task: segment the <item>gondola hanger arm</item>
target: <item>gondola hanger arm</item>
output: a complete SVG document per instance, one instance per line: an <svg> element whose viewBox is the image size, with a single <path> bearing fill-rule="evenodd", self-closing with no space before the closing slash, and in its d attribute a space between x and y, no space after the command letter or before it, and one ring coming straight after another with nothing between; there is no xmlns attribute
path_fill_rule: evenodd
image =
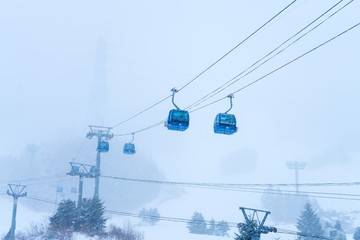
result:
<svg viewBox="0 0 360 240"><path fill-rule="evenodd" d="M172 95L172 102L174 106L178 109L180 109L174 102L174 97L175 93L179 92L177 91L179 90L175 89L175 87L170 90L173 92Z"/></svg>
<svg viewBox="0 0 360 240"><path fill-rule="evenodd" d="M233 106L232 99L234 98L233 94L231 94L226 97L230 98L230 108L225 112L226 114L231 110Z"/></svg>

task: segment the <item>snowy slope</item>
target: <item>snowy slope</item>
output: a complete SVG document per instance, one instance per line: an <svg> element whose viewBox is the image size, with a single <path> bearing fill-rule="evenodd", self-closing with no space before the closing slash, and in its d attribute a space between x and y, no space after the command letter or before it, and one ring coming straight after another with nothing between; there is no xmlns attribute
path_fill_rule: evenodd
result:
<svg viewBox="0 0 360 240"><path fill-rule="evenodd" d="M172 217L190 219L194 211L198 211L204 215L205 220L209 220L213 218L217 221L223 220L236 223L243 221L242 215L239 210L239 206L255 208L262 208L259 194L252 194L240 192L214 191L206 189L187 188L189 189L180 189L180 194L176 197L167 195L165 190L162 195L152 202L143 207L148 208L155 207L159 210L161 217ZM232 239L237 229L232 227L228 233L229 237L221 237L205 235L189 234L185 223L160 221L154 226L144 226L138 218L126 217L108 214L108 225L113 224L120 227L129 225L134 227L138 231L142 232L145 240L165 239L180 240L188 239L199 240L211 239L215 240L228 239ZM47 221L48 217L52 215L54 211L54 206L44 202L44 211L40 212L34 211L23 205L24 201L32 201L27 199L19 199L17 222L17 230L25 230L33 224L40 224ZM0 217L0 235L6 234L10 226L12 210L12 198L6 195L0 197L1 214ZM278 236L284 239L294 239L293 235L270 234L261 236L263 240L273 239ZM295 226L291 225L274 225L270 215L265 225L292 230L296 230ZM80 234L74 234L74 240L92 239ZM129 212L136 213L141 209L128 211ZM107 209L110 210L121 211L121 209ZM358 215L353 217L357 219Z"/></svg>
<svg viewBox="0 0 360 240"><path fill-rule="evenodd" d="M16 230L22 231L30 228L32 224L40 224L45 222L51 214L47 212L40 212L34 211L26 207L22 204L22 200L25 200L20 198L18 204L17 211L16 226ZM5 235L9 231L11 224L12 212L13 206L13 202L12 197L8 196L1 196L0 199L1 212L0 217L0 236Z"/></svg>

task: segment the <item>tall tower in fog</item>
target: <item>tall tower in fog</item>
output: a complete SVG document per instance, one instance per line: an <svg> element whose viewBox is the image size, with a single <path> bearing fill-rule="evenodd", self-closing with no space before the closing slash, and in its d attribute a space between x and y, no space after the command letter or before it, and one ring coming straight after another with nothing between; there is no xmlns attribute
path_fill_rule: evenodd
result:
<svg viewBox="0 0 360 240"><path fill-rule="evenodd" d="M107 58L106 37L104 36L98 39L97 45L95 62L94 67L94 72L92 84L92 90L91 95L89 116L90 124L102 125L106 125L106 121L108 112L107 84Z"/></svg>

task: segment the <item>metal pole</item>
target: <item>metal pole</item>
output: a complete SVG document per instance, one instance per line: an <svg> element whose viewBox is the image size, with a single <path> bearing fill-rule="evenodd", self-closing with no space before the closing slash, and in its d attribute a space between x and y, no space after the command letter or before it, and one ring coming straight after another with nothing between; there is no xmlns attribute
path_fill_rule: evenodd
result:
<svg viewBox="0 0 360 240"><path fill-rule="evenodd" d="M299 170L298 166L296 166L295 171L295 177L296 191L297 195L299 192L299 183L298 170Z"/></svg>
<svg viewBox="0 0 360 240"><path fill-rule="evenodd" d="M16 220L17 206L18 198L14 196L13 209L12 216L12 220L11 227L9 235L10 239L15 239L15 234L16 224Z"/></svg>
<svg viewBox="0 0 360 240"><path fill-rule="evenodd" d="M100 169L100 153L98 150L96 160L96 171L97 173L95 177L95 183L94 198L99 198L99 185Z"/></svg>
<svg viewBox="0 0 360 240"><path fill-rule="evenodd" d="M301 170L305 168L306 164L306 162L292 161L294 162L286 162L288 169L294 169L295 173L295 180L296 194L299 194L299 170Z"/></svg>
<svg viewBox="0 0 360 240"><path fill-rule="evenodd" d="M8 189L7 194L11 196L12 196L14 201L13 203L13 207L12 218L11 227L5 239L9 239L14 240L15 238L16 220L17 207L18 199L19 197L23 197L27 196L27 192L23 193L23 191L25 188L25 186L12 184L8 184L9 186L10 192Z"/></svg>
<svg viewBox="0 0 360 240"><path fill-rule="evenodd" d="M79 191L78 195L77 210L77 218L80 219L81 215L82 202L83 188L83 176L81 175L79 175Z"/></svg>
<svg viewBox="0 0 360 240"><path fill-rule="evenodd" d="M103 139L108 140L113 139L111 138L115 135L109 133L112 128L108 127L101 126L97 126L89 125L91 131L87 134L87 138L91 139L92 137L96 136L97 138L98 147ZM94 190L94 198L99 198L99 185L100 171L100 167L101 157L100 155L101 149L97 148L96 167L95 185Z"/></svg>

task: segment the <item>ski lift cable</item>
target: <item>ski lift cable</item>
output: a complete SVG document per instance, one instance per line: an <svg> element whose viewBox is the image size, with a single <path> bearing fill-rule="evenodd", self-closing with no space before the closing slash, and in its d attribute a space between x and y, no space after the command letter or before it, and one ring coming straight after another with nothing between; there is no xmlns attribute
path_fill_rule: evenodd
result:
<svg viewBox="0 0 360 240"><path fill-rule="evenodd" d="M164 181L144 180L140 179L118 178L120 177L101 176L104 178L110 178L120 180L140 182L147 183L154 183L161 184L176 185L186 187L202 188L209 189L217 190L234 191L243 192L262 193L280 195L294 196L301 197L305 196L317 198L335 199L340 200L349 200L360 201L360 198L350 198L351 195L353 197L360 197L360 195L356 194L335 193L319 192L305 192L307 191L295 192L291 191L283 192L279 190L273 190L257 188L233 187L229 187L218 185L217 187L215 184L195 183L174 182ZM335 197L337 196L349 196L349 197Z"/></svg>
<svg viewBox="0 0 360 240"><path fill-rule="evenodd" d="M192 219L173 217L165 217L152 215L131 213L127 212L123 212L111 210L105 210L105 212L116 215L127 216L141 218L147 218L151 219L158 218L161 220L165 221L180 222L184 222L186 223L193 220ZM26 198L37 201L39 201L51 204L57 205L58 203L52 200L47 199L35 196L26 196ZM230 226L235 227L237 227L237 223L235 222L228 222ZM205 221L205 223L210 224L210 221Z"/></svg>
<svg viewBox="0 0 360 240"><path fill-rule="evenodd" d="M142 132L155 127L160 125L165 124L163 123L167 120L165 119L163 120L162 120L149 126L133 132L124 133L120 134L114 134L114 137L117 137L126 136Z"/></svg>
<svg viewBox="0 0 360 240"><path fill-rule="evenodd" d="M87 138L86 136L85 136L82 142L76 155L75 156L74 160L77 160L84 145Z"/></svg>
<svg viewBox="0 0 360 240"><path fill-rule="evenodd" d="M287 9L297 1L298 0L294 0L279 12L267 21L252 33L247 37L230 50L225 54L204 70L194 78L190 81L180 88L177 90L180 91L186 87L202 75L219 62L236 49L244 43L258 32L272 21Z"/></svg>
<svg viewBox="0 0 360 240"><path fill-rule="evenodd" d="M73 179L71 178L66 177L68 176L64 176L64 177L57 179L52 180L43 182L40 182L28 184L26 186L44 185L45 184L59 183L62 182L60 183L67 181L65 182L73 181Z"/></svg>
<svg viewBox="0 0 360 240"><path fill-rule="evenodd" d="M284 234L295 235L303 237L315 238L319 239L330 240L336 240L333 238L331 238L323 236L308 234L303 233L291 230L284 229L280 228L275 228L277 229L277 233Z"/></svg>
<svg viewBox="0 0 360 240"><path fill-rule="evenodd" d="M145 218L154 219L156 218L160 220L165 221L180 223L187 223L191 221L195 221L196 222L197 221L193 219L181 218L165 217L161 217L150 215L144 215L132 213L122 212L110 210L105 210L105 212L115 215L125 216L139 218ZM306 237L310 237L320 239L331 240L335 240L332 238L328 238L328 237L311 234L307 234L291 230L284 229L280 228L280 229L276 228L277 230L276 234L277 233L284 234L288 234ZM227 222L227 226L231 228L238 228L238 223L236 222ZM204 223L209 224L212 222L208 221L205 220L200 222L206 222Z"/></svg>
<svg viewBox="0 0 360 240"><path fill-rule="evenodd" d="M257 79L251 82L237 90L231 93L232 94L234 95L260 81L273 74L291 64L297 61L307 55L311 53L329 43L346 33L354 29L360 25L360 23L357 23L351 27L320 44L310 50L291 60L277 68ZM122 136L129 135L133 133L143 132L144 131L160 125L161 123L165 122L165 120L161 120L163 121L151 125L145 128L141 129L137 131L133 131L128 133L121 134L117 134L114 136ZM206 104L191 111L190 112L190 113L195 112L214 104L222 100L226 99L229 94L225 95L227 96L218 99L212 102Z"/></svg>
<svg viewBox="0 0 360 240"><path fill-rule="evenodd" d="M220 188L224 190L235 190L239 189L244 190L251 190L271 192L275 193L279 193L283 194L284 193L288 195L297 194L295 195L300 195L315 194L311 196L322 195L326 195L343 196L356 197L360 197L360 194L344 193L325 192L309 191L298 191L279 189L273 189L259 188L239 187L218 187L214 186L213 188Z"/></svg>
<svg viewBox="0 0 360 240"><path fill-rule="evenodd" d="M360 23L357 23L351 27L320 44L310 50L306 52L286 63L268 73L244 86L237 90L231 93L232 94L234 95L258 82L271 75L289 65L295 62L305 56L336 39L346 33L354 29L360 25ZM228 98L225 96L207 104L193 110L189 113L197 111L214 104L222 100Z"/></svg>
<svg viewBox="0 0 360 240"><path fill-rule="evenodd" d="M50 200L37 197L29 196L25 196L25 198L29 199L43 202L56 205L58 204L57 202Z"/></svg>
<svg viewBox="0 0 360 240"><path fill-rule="evenodd" d="M183 90L185 88L209 70L226 57L237 48L240 46L266 26L270 23L296 2L298 0L293 0L293 1L277 13L258 28L252 33L235 46L218 59L213 63L201 72L188 82L180 88L177 90L179 91ZM112 128L118 127L118 126L127 122L147 111L158 105L166 100L172 96L173 95L169 95L154 104L150 106L130 117L117 124L115 124Z"/></svg>
<svg viewBox="0 0 360 240"><path fill-rule="evenodd" d="M306 32L298 38L273 55L272 54L278 50L287 43L309 27L320 19L340 4L344 0L341 0L338 2L319 16L311 22L289 38L267 54L258 60L241 72L211 92L207 94L193 103L184 109L191 109L197 106L223 91L232 85L250 74L284 51L291 46L308 34L313 31L342 10L355 0L350 1L332 14L318 24L310 30ZM265 59L266 61L260 62ZM260 64L256 66L259 62ZM267 59L265 58L270 57Z"/></svg>
<svg viewBox="0 0 360 240"><path fill-rule="evenodd" d="M360 182L338 182L336 183L332 182L310 183L302 183L298 184L292 183L281 183L277 184L259 183L261 184L253 183L246 184L228 183L216 183L194 182L172 181L166 181L146 179L129 178L113 176L101 175L102 178L109 178L118 180L131 181L139 182L154 183L164 184L185 185L195 185L210 186L215 187L213 186L238 187L288 187L299 186L304 187L309 186L313 187L314 186L359 186Z"/></svg>
<svg viewBox="0 0 360 240"><path fill-rule="evenodd" d="M42 180L46 180L62 178L66 177L63 175L65 174L54 174L56 175L51 175L38 177L25 179L11 180L1 180L1 182L14 182L18 183L23 182L21 183L32 182Z"/></svg>
<svg viewBox="0 0 360 240"><path fill-rule="evenodd" d="M206 224L211 224L211 221L204 220L204 221L193 219L184 218L172 217L166 217L151 215L144 214L140 214L124 212L117 211L111 210L106 210L104 211L110 214L124 216L139 218L152 219L159 219L160 221L164 221L180 223L187 223L191 221L195 222L200 221L205 223ZM233 228L237 228L237 223L235 222L227 222L226 226ZM226 225L224 224L220 224L222 223L218 222L219 225Z"/></svg>
<svg viewBox="0 0 360 240"><path fill-rule="evenodd" d="M112 127L113 128L120 126L120 125L125 123L140 115L145 112L149 110L163 102L168 99L172 97L172 95L170 95L164 98L152 105L148 107L136 114L128 118L117 124Z"/></svg>

